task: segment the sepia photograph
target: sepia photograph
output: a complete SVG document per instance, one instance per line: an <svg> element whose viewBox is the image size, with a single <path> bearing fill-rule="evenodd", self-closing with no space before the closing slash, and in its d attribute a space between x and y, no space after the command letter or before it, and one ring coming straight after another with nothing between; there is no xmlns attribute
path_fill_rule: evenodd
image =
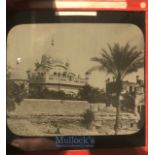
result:
<svg viewBox="0 0 155 155"><path fill-rule="evenodd" d="M7 111L7 124L11 132L20 136L54 136L71 135L75 136L88 135L96 136L117 135L128 135L137 133L142 129L145 123L145 64L144 60L145 54L144 35L140 28L134 24L110 23L52 23L48 24L23 24L13 27L8 34L7 45Z"/></svg>

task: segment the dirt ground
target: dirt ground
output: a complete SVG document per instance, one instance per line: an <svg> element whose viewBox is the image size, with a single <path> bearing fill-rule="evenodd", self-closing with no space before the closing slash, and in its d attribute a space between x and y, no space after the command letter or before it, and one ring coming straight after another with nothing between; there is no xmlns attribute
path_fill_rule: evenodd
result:
<svg viewBox="0 0 155 155"><path fill-rule="evenodd" d="M23 101L20 105L18 105L14 111L7 113L7 122L8 126L12 132L16 135L27 136L40 136L75 135L114 135L114 129L115 115L116 111L113 107L109 109L105 106L101 108L101 104L97 105L93 105L93 109L95 114L97 114L96 118L93 122L92 128L88 128L82 121L83 119L82 114L90 107L89 103L83 102L67 101L63 102L52 100L36 100L34 99L30 100L28 99ZM129 122L135 119L133 114L124 114L124 121L125 127L120 130L119 134L131 134L136 132L139 130L135 127L131 128L127 126Z"/></svg>

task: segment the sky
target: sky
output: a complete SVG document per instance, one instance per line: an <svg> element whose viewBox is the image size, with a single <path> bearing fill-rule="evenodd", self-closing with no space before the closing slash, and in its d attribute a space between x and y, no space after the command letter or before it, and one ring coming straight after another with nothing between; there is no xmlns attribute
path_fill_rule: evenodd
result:
<svg viewBox="0 0 155 155"><path fill-rule="evenodd" d="M128 42L132 46L136 46L137 50L144 51L144 38L142 32L136 25L130 24L108 24L102 23L98 24L92 23L94 24L75 23L77 24L66 23L68 24L25 24L16 26L10 30L8 35L7 46L7 65L9 65L17 70L22 74L26 74L26 71L33 68L36 61L40 61L43 54L47 54L55 58L60 59L64 61L69 61L71 71L84 77L86 71L92 67L97 65L97 63L90 60L93 57L99 57L101 52L102 52L102 48L107 50L107 44L113 45L114 43L118 43L123 46ZM112 76L100 71L94 71L90 76L89 81L90 85L101 88L105 88L105 83L106 79L110 77L112 80ZM131 74L124 79L135 83L136 75L139 75L143 80L144 76L144 71L145 70L141 69L136 73ZM21 57L21 63L17 65L16 60ZM50 46L53 39L54 41L54 46Z"/></svg>

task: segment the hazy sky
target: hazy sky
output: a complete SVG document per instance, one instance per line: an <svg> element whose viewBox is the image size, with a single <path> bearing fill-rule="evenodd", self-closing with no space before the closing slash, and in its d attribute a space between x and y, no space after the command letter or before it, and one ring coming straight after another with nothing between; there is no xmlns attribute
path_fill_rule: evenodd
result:
<svg viewBox="0 0 155 155"><path fill-rule="evenodd" d="M137 50L144 50L144 40L143 35L141 31L137 26L130 24L30 24L20 25L15 27L9 32L7 44L7 61L10 66L19 68L24 75L25 71L34 67L34 63L36 60L40 61L42 54L48 53L50 55L62 59L66 61L67 59L70 63L70 68L72 72L79 74L83 77L85 72L98 63L90 61L90 57L91 58L95 56L100 56L101 50L102 48L107 49L107 43L111 44L118 43L121 45L123 45L129 42L131 46L137 46ZM96 71L91 74L89 83L94 86L102 88L105 87L105 80L110 76L103 72ZM140 75L142 79L144 72L142 68L138 73L131 74L131 75L125 78L130 81L135 81L136 75ZM21 62L17 67L16 60L17 58L21 58ZM52 38L54 41L54 48L51 45Z"/></svg>

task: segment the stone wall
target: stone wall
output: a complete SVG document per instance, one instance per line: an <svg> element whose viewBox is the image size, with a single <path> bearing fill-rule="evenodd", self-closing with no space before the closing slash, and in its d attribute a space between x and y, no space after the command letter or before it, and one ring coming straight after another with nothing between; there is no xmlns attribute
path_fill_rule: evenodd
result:
<svg viewBox="0 0 155 155"><path fill-rule="evenodd" d="M33 135L40 136L49 135L54 134L52 135L60 134L67 135L65 134L72 135L114 135L114 127L116 116L116 108L111 106L107 107L105 103L97 103L91 104L86 101L72 101L52 100L30 99L26 99L16 107L15 111L8 112L9 119L8 120L8 124L11 130L20 135L30 135L35 136ZM131 134L136 132L139 130L137 127L138 118L134 114L130 113L121 113L120 130L119 134ZM91 130L86 128L85 124L82 125L83 115L89 108L94 114L95 118L93 121Z"/></svg>
<svg viewBox="0 0 155 155"><path fill-rule="evenodd" d="M9 114L27 115L62 115L80 115L86 111L86 110L90 108L90 104L86 101L82 101L64 100L58 100L34 99L24 99L20 104L19 106L18 104L14 112L9 112Z"/></svg>

